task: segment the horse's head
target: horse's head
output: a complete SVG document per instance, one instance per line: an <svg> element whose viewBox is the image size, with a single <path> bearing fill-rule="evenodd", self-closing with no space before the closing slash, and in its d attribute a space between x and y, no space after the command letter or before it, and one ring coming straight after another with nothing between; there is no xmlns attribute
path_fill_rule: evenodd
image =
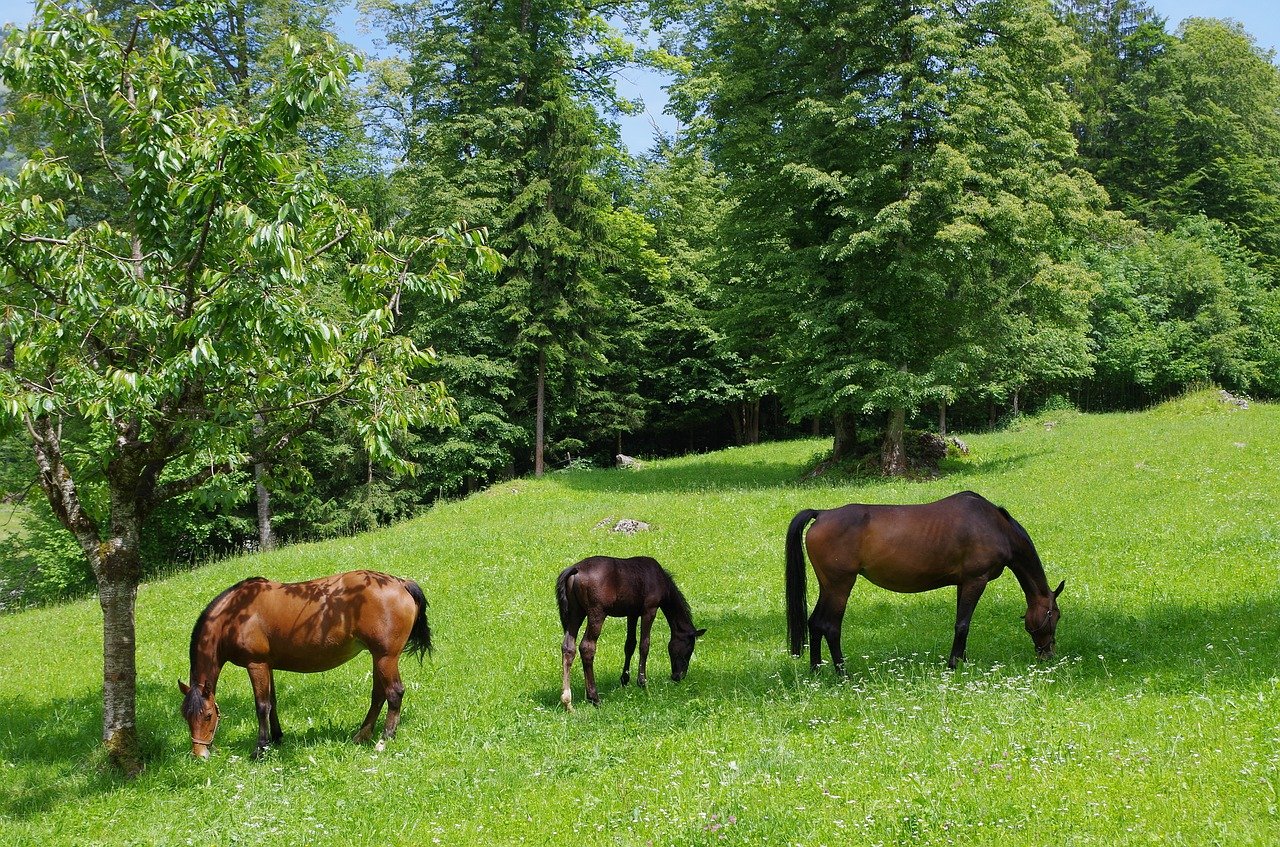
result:
<svg viewBox="0 0 1280 847"><path fill-rule="evenodd" d="M192 745L191 751L192 755L206 760L210 754L210 749L219 720L219 712L213 692L206 691L202 683L190 687L179 679L178 686L184 696L181 711L189 726Z"/></svg>
<svg viewBox="0 0 1280 847"><path fill-rule="evenodd" d="M695 645L696 639L706 634L706 629L698 629L691 632L673 633L668 647L672 668L672 681L680 681L687 673Z"/></svg>
<svg viewBox="0 0 1280 847"><path fill-rule="evenodd" d="M1042 660L1054 657L1056 643L1055 638L1057 625L1060 619L1060 612L1056 600L1066 584L1064 579L1055 590L1044 596L1036 598L1029 603L1024 620L1025 628L1033 640L1037 654Z"/></svg>

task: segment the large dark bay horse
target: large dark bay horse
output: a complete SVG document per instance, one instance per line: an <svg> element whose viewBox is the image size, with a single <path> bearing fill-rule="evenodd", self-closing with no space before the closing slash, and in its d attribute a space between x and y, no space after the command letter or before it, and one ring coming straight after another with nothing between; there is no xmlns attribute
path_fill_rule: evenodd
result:
<svg viewBox="0 0 1280 847"><path fill-rule="evenodd" d="M202 611L193 629L190 644L190 684L177 683L184 696L181 710L189 725L193 755L207 759L219 718L215 689L223 665L228 662L247 668L253 690L260 729L254 757L259 758L269 743L279 743L283 736L277 712L273 671L315 672L333 669L366 649L373 657L372 705L354 739L361 743L369 741L384 703L388 706L380 750L396 733L404 688L398 669L399 656L407 647L420 658L432 649L425 597L416 582L363 569L300 583L283 584L258 577L246 579L225 590Z"/></svg>
<svg viewBox="0 0 1280 847"><path fill-rule="evenodd" d="M826 638L834 665L842 671L841 626L850 592L859 574L881 588L910 594L953 585L958 586L957 618L948 668L954 669L964 655L972 612L988 583L1008 568L1014 573L1027 599L1024 624L1041 659L1053 656L1059 611L1056 600L1066 581L1050 592L1040 558L1028 533L1008 512L975 493L965 491L932 503L917 505L848 505L832 510L802 510L793 518L786 538L786 588L788 628L792 655L801 656L806 641L806 575L801 535L819 583L819 597L807 624L811 645L811 663L816 669L821 663L821 639ZM817 518L805 536L805 526Z"/></svg>
<svg viewBox="0 0 1280 847"><path fill-rule="evenodd" d="M688 603L670 575L651 557L617 558L595 555L561 571L556 582L557 601L564 634L562 648L563 669L562 704L567 710L573 711L570 677L578 632L585 618L588 626L580 644L588 701L595 705L600 703L594 675L596 644L606 616L627 617L628 630L621 684L629 683L631 659L637 645L636 630L640 623L638 686L646 686L646 667L652 625L658 611L662 611L672 631L668 648L674 682L686 676L697 638L707 630L694 628Z"/></svg>

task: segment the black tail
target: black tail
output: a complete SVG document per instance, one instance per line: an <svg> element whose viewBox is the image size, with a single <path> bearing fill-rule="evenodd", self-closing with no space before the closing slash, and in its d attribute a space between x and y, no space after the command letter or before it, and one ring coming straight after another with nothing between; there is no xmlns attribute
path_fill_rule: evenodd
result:
<svg viewBox="0 0 1280 847"><path fill-rule="evenodd" d="M413 597L417 606L417 614L408 640L409 652L417 656L421 664L425 654L432 652L433 648L431 632L426 613L428 603L424 594L415 581L405 579L404 585L409 594Z"/></svg>
<svg viewBox="0 0 1280 847"><path fill-rule="evenodd" d="M558 608L563 631L569 631L569 605L570 601L568 585L571 577L577 574L577 566L570 566L562 571L557 578L556 591Z"/></svg>
<svg viewBox="0 0 1280 847"><path fill-rule="evenodd" d="M785 574L787 622L791 654L801 656L807 640L807 587L806 566L802 541L804 530L808 523L821 514L820 510L804 509L793 518L786 536L786 567Z"/></svg>

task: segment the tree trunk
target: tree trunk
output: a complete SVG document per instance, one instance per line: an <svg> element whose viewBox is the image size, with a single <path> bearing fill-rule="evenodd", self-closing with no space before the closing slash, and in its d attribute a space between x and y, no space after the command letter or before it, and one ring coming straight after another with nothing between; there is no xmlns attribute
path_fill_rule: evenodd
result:
<svg viewBox="0 0 1280 847"><path fill-rule="evenodd" d="M1020 389L1015 389L1012 396L1012 415L1016 418L1019 414Z"/></svg>
<svg viewBox="0 0 1280 847"><path fill-rule="evenodd" d="M834 418L834 435L832 461L841 461L851 455L856 448L857 438L857 416L846 412L838 412Z"/></svg>
<svg viewBox="0 0 1280 847"><path fill-rule="evenodd" d="M138 551L120 548L102 562L98 587L100 605L103 612L103 722L102 739L111 764L126 776L136 776L142 769L138 743L136 717L136 597L138 585Z"/></svg>
<svg viewBox="0 0 1280 847"><path fill-rule="evenodd" d="M538 359L536 398L535 447L535 477L541 477L544 473L544 446L545 424L545 376L546 360L545 351L540 348Z"/></svg>
<svg viewBox="0 0 1280 847"><path fill-rule="evenodd" d="M735 444L741 446L759 443L760 429L761 400L758 398L752 401L742 401L730 406L729 413L733 427Z"/></svg>
<svg viewBox="0 0 1280 847"><path fill-rule="evenodd" d="M758 444L760 440L761 402L759 397L745 405L745 430L746 444L753 445Z"/></svg>
<svg viewBox="0 0 1280 847"><path fill-rule="evenodd" d="M946 401L939 401L939 436L945 438L947 434L947 405Z"/></svg>
<svg viewBox="0 0 1280 847"><path fill-rule="evenodd" d="M259 546L259 550L266 551L275 549L276 543L271 521L270 493L265 483L265 465L261 463L255 463L254 468Z"/></svg>
<svg viewBox="0 0 1280 847"><path fill-rule="evenodd" d="M107 466L109 502L110 538L102 540L100 526L92 514L83 508L74 479L63 458L60 437L60 422L48 418L26 419L38 471L38 481L59 521L74 535L95 576L103 618L103 724L102 739L111 765L127 777L136 776L142 769L136 726L136 640L135 609L137 589L141 578L140 536L144 515L139 508L139 480L137 455L130 460L114 459ZM136 435L137 427L121 430L121 441Z"/></svg>
<svg viewBox="0 0 1280 847"><path fill-rule="evenodd" d="M895 408L889 413L888 426L882 443L881 456L881 469L883 474L887 476L902 476L906 474L907 465L904 440L905 426L905 408Z"/></svg>
<svg viewBox="0 0 1280 847"><path fill-rule="evenodd" d="M271 519L270 493L266 485L266 462L256 462L254 466L255 492L256 496L259 549L263 551L275 549L275 538L272 530ZM262 439L265 428L265 417L259 413L255 418L253 429L255 439Z"/></svg>
<svg viewBox="0 0 1280 847"><path fill-rule="evenodd" d="M745 445L745 435L742 411L743 403L735 403L729 407L728 414L732 425L734 441L735 445L740 446Z"/></svg>

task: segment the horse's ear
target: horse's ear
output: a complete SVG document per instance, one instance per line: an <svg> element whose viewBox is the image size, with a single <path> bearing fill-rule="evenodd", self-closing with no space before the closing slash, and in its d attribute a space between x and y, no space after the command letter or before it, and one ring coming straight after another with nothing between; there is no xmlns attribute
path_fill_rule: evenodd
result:
<svg viewBox="0 0 1280 847"><path fill-rule="evenodd" d="M1061 594L1065 585L1065 579L1060 582L1058 587L1053 591L1053 595L1055 599Z"/></svg>
<svg viewBox="0 0 1280 847"><path fill-rule="evenodd" d="M695 630L694 637L699 638L705 635L707 631L705 628Z"/></svg>
<svg viewBox="0 0 1280 847"><path fill-rule="evenodd" d="M185 683L184 683L180 678L177 682L180 691L183 695L185 697L191 688Z"/></svg>

